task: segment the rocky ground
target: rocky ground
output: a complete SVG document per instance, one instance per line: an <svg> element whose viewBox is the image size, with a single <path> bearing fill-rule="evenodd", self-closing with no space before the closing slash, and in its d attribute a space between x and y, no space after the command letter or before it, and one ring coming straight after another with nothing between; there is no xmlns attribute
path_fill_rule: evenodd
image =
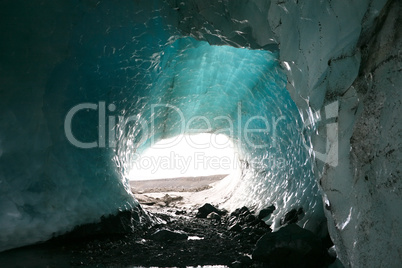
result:
<svg viewBox="0 0 402 268"><path fill-rule="evenodd" d="M198 203L205 198L195 198L194 194L205 188L211 188L210 183L221 179L225 176L220 176L193 178L178 178L171 180L149 181L137 182L132 185L137 199L142 206L134 210L121 212L117 215L102 218L100 223L79 226L69 233L55 238L44 243L0 253L0 267L174 267L186 267L212 265L220 267L327 267L335 258L328 255L328 248L333 245L329 239L323 241L310 232L295 225L305 214L302 208L290 210L281 221L283 228L274 233L262 219L267 219L275 209L273 205L257 212L245 207L240 208L230 213L219 209L209 204Z"/></svg>
<svg viewBox="0 0 402 268"><path fill-rule="evenodd" d="M164 222L153 226L141 233L126 235L112 239L89 241L86 246L76 251L74 265L89 265L116 266L115 256L119 256L117 266L142 265L140 266L179 267L205 265L222 265L235 266L237 261L244 264L248 267L252 266L251 255L256 242L261 235L270 231L269 227L263 224L256 224L254 228L249 228L242 231L240 224L230 228L229 217L221 217L217 214L213 214L215 218L201 218L185 215L183 211L176 211L181 215L174 216L166 214L157 214Z"/></svg>
<svg viewBox="0 0 402 268"><path fill-rule="evenodd" d="M269 207L256 214L244 206L229 214L216 208L208 203L194 211L186 211L170 207L161 208L158 213L148 214L141 210L130 212L123 212L116 216L104 217L101 223L82 226L67 234L42 244L14 250L0 254L0 267L145 267L180 267L206 265L222 265L230 267L325 267L334 260L327 254L327 249L330 245L321 240L308 231L303 229L292 223L297 219L298 212L291 212L280 231L272 233L270 227L260 220L273 212L275 207ZM131 230L133 221L142 222L143 228ZM152 224L146 218L151 216L158 223Z"/></svg>

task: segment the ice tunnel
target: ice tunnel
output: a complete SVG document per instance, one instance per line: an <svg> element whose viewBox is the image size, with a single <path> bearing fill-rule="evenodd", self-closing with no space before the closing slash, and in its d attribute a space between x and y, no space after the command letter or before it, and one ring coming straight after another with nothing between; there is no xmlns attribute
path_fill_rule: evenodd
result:
<svg viewBox="0 0 402 268"><path fill-rule="evenodd" d="M329 230L339 259L345 266L360 267L368 265L393 267L401 263L402 218L399 212L402 202L400 129L401 77L401 38L399 34L401 3L397 1L300 1L122 1L117 4L107 1L1 1L0 6L0 82L0 251L43 241L71 230L76 226L99 221L100 217L126 210L139 211L139 205L129 188L128 179L136 154L143 152L156 142L178 136L205 133L227 135L236 147L241 165L241 175L225 180L220 205L230 210L246 205L258 210L272 204L278 208L270 219L274 230L280 227L279 220L291 209L303 208L305 214L299 225L323 236ZM140 215L132 228L140 225L145 214Z"/></svg>

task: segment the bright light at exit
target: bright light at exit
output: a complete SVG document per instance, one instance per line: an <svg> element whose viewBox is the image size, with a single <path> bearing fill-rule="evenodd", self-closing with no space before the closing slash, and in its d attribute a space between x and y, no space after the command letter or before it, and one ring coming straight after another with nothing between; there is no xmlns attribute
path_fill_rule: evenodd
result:
<svg viewBox="0 0 402 268"><path fill-rule="evenodd" d="M219 135L203 133L195 135L182 135L172 138L163 140L155 144L145 151L140 155L136 155L136 160L129 174L129 180L145 180L171 178L207 176L222 174L230 174L240 169L238 158L234 144L226 135L219 134Z"/></svg>

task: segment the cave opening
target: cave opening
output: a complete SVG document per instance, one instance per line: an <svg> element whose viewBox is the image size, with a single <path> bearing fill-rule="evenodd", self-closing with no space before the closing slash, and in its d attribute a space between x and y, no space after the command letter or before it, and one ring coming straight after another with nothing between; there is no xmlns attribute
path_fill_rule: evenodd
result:
<svg viewBox="0 0 402 268"><path fill-rule="evenodd" d="M202 200L207 200L230 211L243 206L251 207L257 211L274 204L278 209L267 222L276 230L281 226L280 222L286 213L294 209L301 209L307 213L299 224L315 232L322 232L323 214L321 196L315 181L308 137L310 129L305 129L298 110L286 88L286 77L278 60L278 52L263 50L214 45L188 37L180 37L172 41L159 53L153 55L152 69L149 70L153 79L147 89L148 95L140 97L139 101L129 102L130 97L125 96L125 115L118 130L117 163L121 174L132 186L143 177L157 178L155 174L147 174L143 172L155 172L157 157L146 155L157 153L152 146L164 141L186 140L190 137L228 137L235 150L237 167L232 174L219 182L212 189L205 191ZM158 179L177 176L171 171L160 169L164 172ZM165 159L174 159L174 158L165 155ZM168 155L173 151L164 150ZM165 166L171 164L166 160ZM211 198L204 198L208 194Z"/></svg>
<svg viewBox="0 0 402 268"><path fill-rule="evenodd" d="M236 183L241 175L241 164L239 160L239 155L233 142L228 136L220 134L200 133L193 135L180 135L172 138L159 141L147 148L133 160L132 167L128 173L131 189L136 198L145 209L151 210L158 210L163 211L164 206L186 209L199 206L206 202L216 203L217 199L222 201L224 192L211 189L219 186L220 183ZM158 206L148 206L154 204Z"/></svg>
<svg viewBox="0 0 402 268"><path fill-rule="evenodd" d="M184 177L196 177L216 175L229 175L241 167L238 161L239 156L232 141L225 135L204 133L193 135L180 135L169 139L165 139L155 143L141 153L136 155L134 160L132 169L128 172L128 179L131 181L137 181L163 179L168 179Z"/></svg>

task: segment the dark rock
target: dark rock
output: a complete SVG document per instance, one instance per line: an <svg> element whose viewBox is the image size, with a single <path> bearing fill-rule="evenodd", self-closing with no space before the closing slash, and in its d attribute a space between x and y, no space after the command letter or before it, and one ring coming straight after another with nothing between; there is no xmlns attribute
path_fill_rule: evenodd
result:
<svg viewBox="0 0 402 268"><path fill-rule="evenodd" d="M303 208L298 208L300 209L293 209L286 213L284 217L281 219L280 224L283 225L295 223L302 219L304 215L304 211Z"/></svg>
<svg viewBox="0 0 402 268"><path fill-rule="evenodd" d="M250 223L251 226L257 226L262 223L265 223L259 219L255 217L255 220L251 222Z"/></svg>
<svg viewBox="0 0 402 268"><path fill-rule="evenodd" d="M238 222L238 218L234 216L230 216L227 221L229 225L232 225Z"/></svg>
<svg viewBox="0 0 402 268"><path fill-rule="evenodd" d="M187 214L187 211L185 210L176 210L175 214L178 215L183 215Z"/></svg>
<svg viewBox="0 0 402 268"><path fill-rule="evenodd" d="M242 265L244 266L242 267L250 267L250 266L252 263L253 262L251 258L247 256L244 255L240 257L239 260Z"/></svg>
<svg viewBox="0 0 402 268"><path fill-rule="evenodd" d="M257 242L256 247L252 254L253 260L262 261L269 267L323 267L329 263L329 257L326 249L322 244L321 239L309 231L300 227L295 224L290 224L280 229L279 231L263 235Z"/></svg>
<svg viewBox="0 0 402 268"><path fill-rule="evenodd" d="M254 228L253 231L256 235L260 236L268 232L271 232L271 229L268 230L264 228L258 227L256 228Z"/></svg>
<svg viewBox="0 0 402 268"><path fill-rule="evenodd" d="M262 219L267 217L271 215L275 209L276 209L274 205L272 205L266 208L261 210L258 215L258 219L262 220Z"/></svg>
<svg viewBox="0 0 402 268"><path fill-rule="evenodd" d="M337 255L336 250L334 246L332 246L332 247L328 249L328 254L330 259L330 263L332 263L337 259Z"/></svg>
<svg viewBox="0 0 402 268"><path fill-rule="evenodd" d="M238 217L240 213L240 209L238 209L234 210L233 212L231 212L230 216Z"/></svg>
<svg viewBox="0 0 402 268"><path fill-rule="evenodd" d="M212 212L208 214L207 217L208 219L212 219L219 220L221 219L221 217L218 213L214 212Z"/></svg>
<svg viewBox="0 0 402 268"><path fill-rule="evenodd" d="M254 215L250 214L248 214L244 219L246 223L251 223L255 221L256 219L256 217Z"/></svg>
<svg viewBox="0 0 402 268"><path fill-rule="evenodd" d="M239 261L236 261L232 262L230 267L233 268L243 268L244 267L242 263Z"/></svg>
<svg viewBox="0 0 402 268"><path fill-rule="evenodd" d="M242 241L242 236L239 232L239 234L236 234L233 238L233 240L238 241L240 241L238 242Z"/></svg>
<svg viewBox="0 0 402 268"><path fill-rule="evenodd" d="M225 209L220 209L220 211L222 214L223 215L229 214L227 213L229 212Z"/></svg>
<svg viewBox="0 0 402 268"><path fill-rule="evenodd" d="M249 227L246 227L242 229L243 232L248 233L252 231L253 229Z"/></svg>
<svg viewBox="0 0 402 268"><path fill-rule="evenodd" d="M322 237L322 242L325 247L329 249L330 248L334 245L334 244L329 234L327 234L323 239Z"/></svg>
<svg viewBox="0 0 402 268"><path fill-rule="evenodd" d="M239 223L236 223L232 225L230 226L229 226L228 230L230 231L237 232L241 232L242 230L242 228Z"/></svg>
<svg viewBox="0 0 402 268"><path fill-rule="evenodd" d="M267 224L263 221L259 221L255 226L257 227L271 230L270 225Z"/></svg>
<svg viewBox="0 0 402 268"><path fill-rule="evenodd" d="M251 213L247 207L245 206L241 208L240 211L240 215L244 215L245 216Z"/></svg>
<svg viewBox="0 0 402 268"><path fill-rule="evenodd" d="M133 209L126 211L121 211L115 215L103 216L100 218L100 222L96 223L85 224L75 227L72 231L52 239L56 241L59 240L61 241L66 240L81 240L86 237L95 237L113 235L122 235L126 234L133 233L135 229L134 226L138 226L141 222L144 228L151 225L153 220L157 220L155 217L145 212L141 207L137 207Z"/></svg>
<svg viewBox="0 0 402 268"><path fill-rule="evenodd" d="M229 219L228 218L229 225L233 225L236 222L240 224L241 225L256 225L260 222L259 221L247 207L243 207L237 209L231 213Z"/></svg>
<svg viewBox="0 0 402 268"><path fill-rule="evenodd" d="M250 214L250 212L248 208L244 206L245 207L239 208L233 211L230 215L233 216L237 217L241 215L245 215L243 216Z"/></svg>
<svg viewBox="0 0 402 268"><path fill-rule="evenodd" d="M173 231L166 229L161 229L152 234L151 237L152 240L161 241L170 241L181 240L185 240L189 237L188 236L186 233L179 231Z"/></svg>
<svg viewBox="0 0 402 268"><path fill-rule="evenodd" d="M230 267L233 268L246 268L250 267L253 261L247 256L240 256L239 259L233 262L232 263Z"/></svg>
<svg viewBox="0 0 402 268"><path fill-rule="evenodd" d="M214 212L220 215L223 215L224 213L224 212L219 210L210 204L208 203L207 203L203 205L203 206L198 209L198 213L196 215L197 218L205 218L212 212Z"/></svg>

